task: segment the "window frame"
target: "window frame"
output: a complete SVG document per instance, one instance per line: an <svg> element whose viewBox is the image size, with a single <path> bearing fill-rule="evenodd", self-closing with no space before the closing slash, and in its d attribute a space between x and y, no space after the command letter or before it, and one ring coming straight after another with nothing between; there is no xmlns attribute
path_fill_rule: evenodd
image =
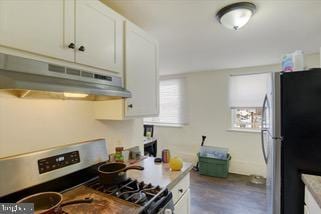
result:
<svg viewBox="0 0 321 214"><path fill-rule="evenodd" d="M250 79L253 78L258 81L262 81L262 77L264 82L258 85L261 86L265 86L267 90L267 81L269 72L258 72L254 73L250 72L246 72L241 74L230 74L229 79L229 114L230 118L227 131L246 132L253 133L257 133L261 132L261 124L260 122L258 128L236 127L235 124L235 114L232 109L259 109L261 114L259 116L262 121L263 114L263 109L261 105L263 102L264 96L262 96L262 102L258 102L257 103L258 99L248 99L248 95L244 96L241 100L238 96L244 95L244 91L246 92L249 88L254 83L248 84ZM243 84L247 87L233 87L235 80L238 85L243 78ZM262 88L259 87L257 91L262 91ZM251 93L254 97L258 95L251 92ZM237 79L231 79L233 78L239 78ZM242 92L240 95L239 91ZM266 75L265 77L262 75ZM237 91L235 94L235 90ZM266 78L266 80L263 79Z"/></svg>

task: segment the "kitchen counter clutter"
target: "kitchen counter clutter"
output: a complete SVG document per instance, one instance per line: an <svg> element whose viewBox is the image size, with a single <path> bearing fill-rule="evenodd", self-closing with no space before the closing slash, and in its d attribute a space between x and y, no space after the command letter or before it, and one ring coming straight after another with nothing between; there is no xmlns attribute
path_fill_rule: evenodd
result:
<svg viewBox="0 0 321 214"><path fill-rule="evenodd" d="M190 184L190 172L193 167L191 163L183 162L183 168L179 171L172 171L167 163L155 163L153 157L148 157L142 161L135 163L135 165L144 166L144 171L132 170L127 172L128 176L139 181L143 181L146 183L150 183L164 187L168 188L172 192L173 196L173 200L175 209L175 213L182 214L190 214L190 192L189 188Z"/></svg>
<svg viewBox="0 0 321 214"><path fill-rule="evenodd" d="M143 171L131 170L127 172L128 176L139 181L143 181L146 183L151 183L159 185L162 187L166 187L170 189L171 189L183 178L187 175L188 175L191 169L192 169L192 165L193 164L184 162L183 164L183 168L179 171L171 171L169 164L161 163L154 163L154 158L152 157L147 157L147 158L141 161L134 164L135 165L143 166L144 170Z"/></svg>
<svg viewBox="0 0 321 214"><path fill-rule="evenodd" d="M302 174L302 181L304 182L305 186L305 214L314 214L321 213L321 176L311 175L306 174Z"/></svg>

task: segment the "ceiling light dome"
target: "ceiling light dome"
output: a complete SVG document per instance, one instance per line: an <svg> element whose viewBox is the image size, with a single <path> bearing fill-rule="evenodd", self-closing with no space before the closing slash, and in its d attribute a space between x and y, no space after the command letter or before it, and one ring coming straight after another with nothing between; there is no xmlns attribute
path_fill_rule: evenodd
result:
<svg viewBox="0 0 321 214"><path fill-rule="evenodd" d="M238 2L240 3L235 3L227 6L223 8L217 12L216 16L219 22L224 26L229 29L236 30L240 29L242 27L247 24L250 19L254 14L256 11L256 7L253 3L247 2Z"/></svg>

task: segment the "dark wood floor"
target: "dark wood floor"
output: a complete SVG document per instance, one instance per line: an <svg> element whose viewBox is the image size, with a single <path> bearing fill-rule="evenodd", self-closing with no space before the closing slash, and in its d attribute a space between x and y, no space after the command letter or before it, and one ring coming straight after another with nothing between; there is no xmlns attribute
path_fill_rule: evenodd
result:
<svg viewBox="0 0 321 214"><path fill-rule="evenodd" d="M265 193L265 185L254 185L249 183L249 177L235 174L231 174L225 179L210 177L206 176L202 176L193 171L191 173L191 183L190 187L191 191L191 214L261 214L265 214L265 202L266 198Z"/></svg>

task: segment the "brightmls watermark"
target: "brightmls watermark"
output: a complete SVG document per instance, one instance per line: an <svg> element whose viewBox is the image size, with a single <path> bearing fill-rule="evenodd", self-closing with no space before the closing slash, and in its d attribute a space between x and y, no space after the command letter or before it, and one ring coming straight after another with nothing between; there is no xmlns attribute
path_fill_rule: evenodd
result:
<svg viewBox="0 0 321 214"><path fill-rule="evenodd" d="M34 214L34 204L32 203L18 203L20 204L14 203L0 203L0 214Z"/></svg>

